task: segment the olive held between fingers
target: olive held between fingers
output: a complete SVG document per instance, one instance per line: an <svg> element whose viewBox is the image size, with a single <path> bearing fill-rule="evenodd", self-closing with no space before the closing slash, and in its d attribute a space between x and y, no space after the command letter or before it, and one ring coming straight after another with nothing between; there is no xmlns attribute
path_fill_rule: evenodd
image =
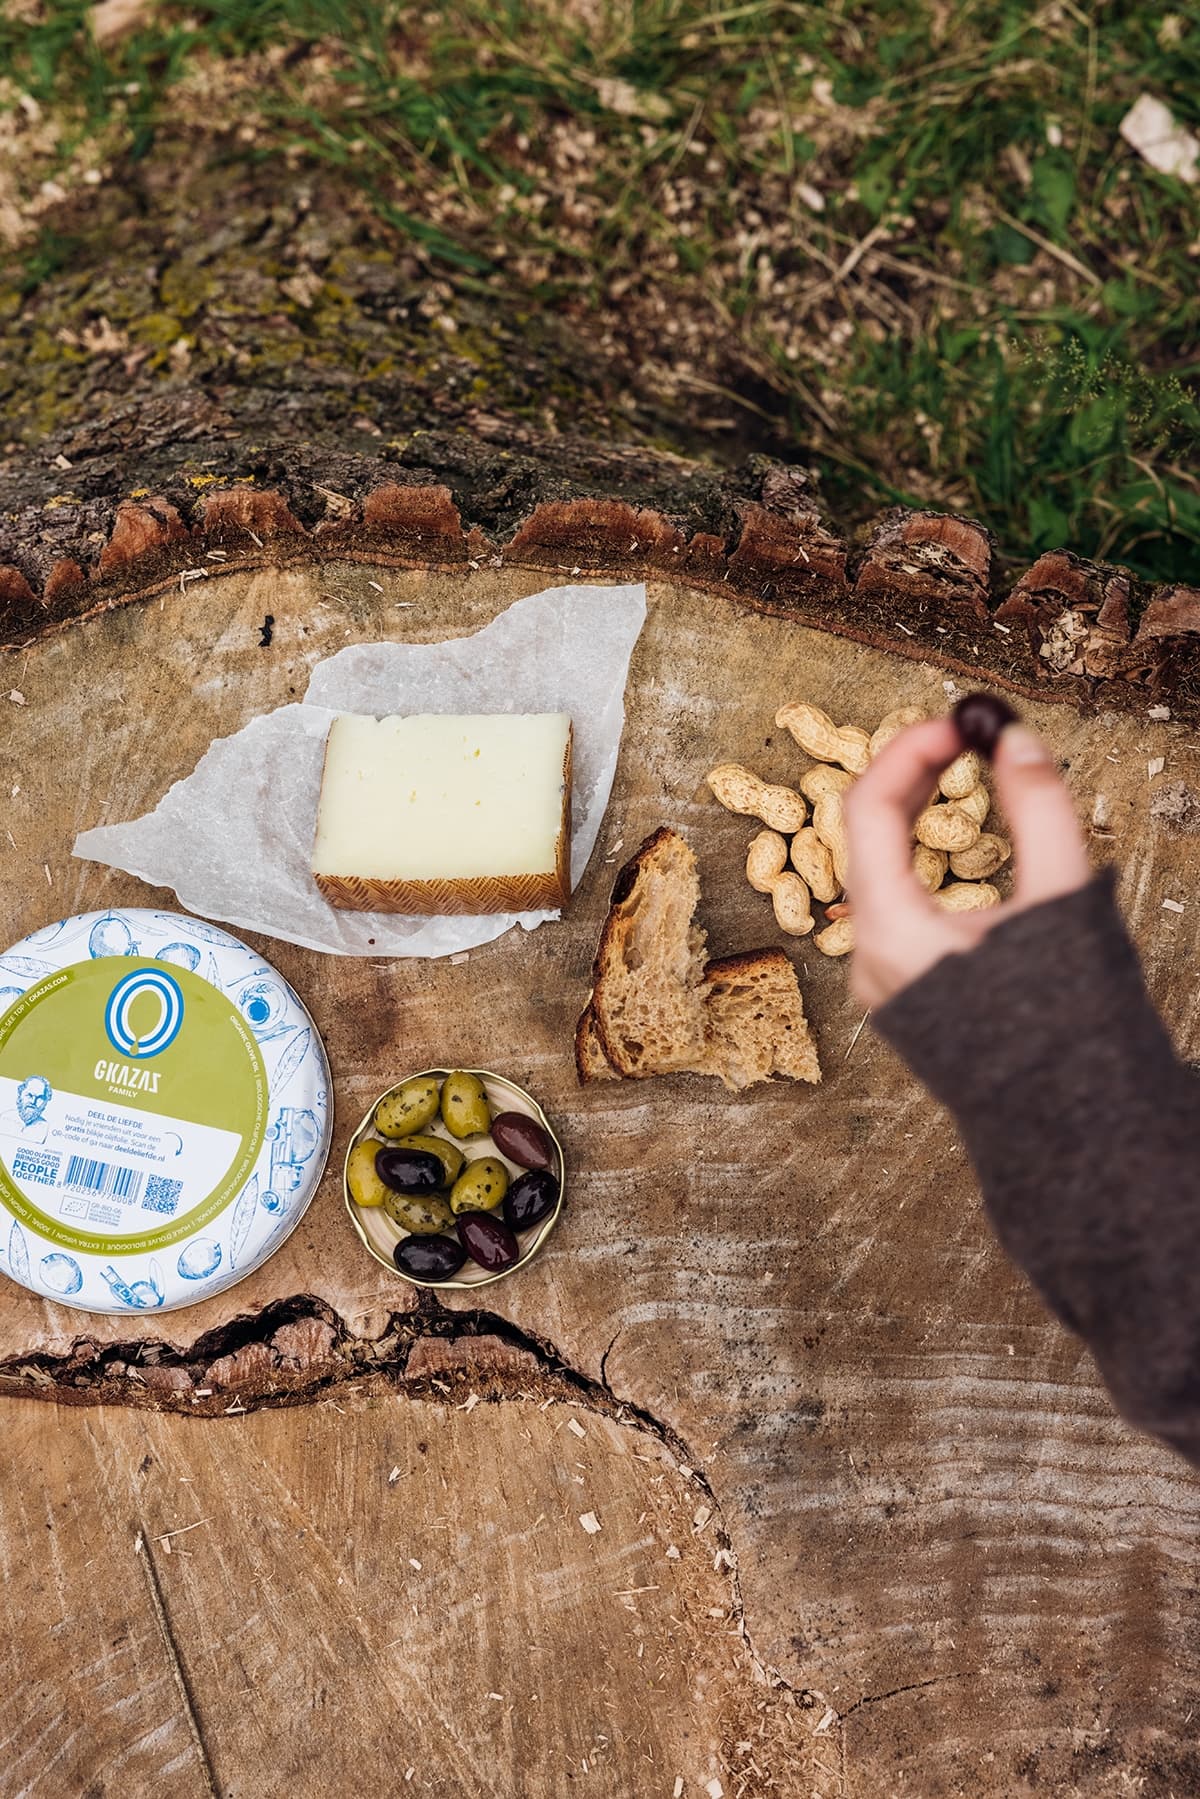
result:
<svg viewBox="0 0 1200 1799"><path fill-rule="evenodd" d="M462 1246L475 1262L489 1272L498 1272L511 1266L520 1256L519 1246L515 1235L505 1223L485 1212L469 1212L457 1219L457 1232Z"/></svg>
<svg viewBox="0 0 1200 1799"><path fill-rule="evenodd" d="M354 1146L347 1161L346 1178L351 1197L358 1206L375 1207L382 1205L388 1191L376 1168L376 1156L382 1146L374 1139L366 1139Z"/></svg>
<svg viewBox="0 0 1200 1799"><path fill-rule="evenodd" d="M431 1076L421 1076L405 1082L392 1093L384 1097L377 1106L374 1123L381 1134L390 1138L403 1138L420 1132L437 1116L439 1105L439 1088L436 1079Z"/></svg>
<svg viewBox="0 0 1200 1799"><path fill-rule="evenodd" d="M386 1194L383 1203L387 1215L403 1229L421 1235L429 1235L453 1226L454 1216L446 1197L439 1193L421 1195L397 1193L389 1190Z"/></svg>
<svg viewBox="0 0 1200 1799"><path fill-rule="evenodd" d="M505 1220L514 1231L519 1232L536 1225L553 1210L559 1199L560 1185L554 1174L543 1168L530 1170L516 1179L509 1188L504 1198L503 1213Z"/></svg>
<svg viewBox="0 0 1200 1799"><path fill-rule="evenodd" d="M952 715L960 736L966 746L989 760L994 757L999 737L1004 728L1016 720L1017 714L1006 702L996 696L980 692L967 695L957 703Z"/></svg>
<svg viewBox="0 0 1200 1799"><path fill-rule="evenodd" d="M536 1120L521 1112L509 1111L498 1114L492 1121L491 1132L492 1138L500 1153L525 1169L553 1169L557 1160L555 1148L548 1134Z"/></svg>
<svg viewBox="0 0 1200 1799"><path fill-rule="evenodd" d="M475 1075L462 1071L456 1071L447 1076L441 1092L441 1114L445 1124L455 1138L461 1139L486 1133L490 1128L491 1117L483 1083Z"/></svg>
<svg viewBox="0 0 1200 1799"><path fill-rule="evenodd" d="M455 1214L493 1210L500 1205L508 1189L509 1182L508 1171L497 1157L485 1156L469 1162L456 1181L450 1195L450 1205Z"/></svg>
<svg viewBox="0 0 1200 1799"><path fill-rule="evenodd" d="M438 1156L422 1150L412 1150L394 1145L376 1146L375 1167L382 1181L393 1191L404 1194L427 1194L436 1191L444 1182L442 1163Z"/></svg>
<svg viewBox="0 0 1200 1799"><path fill-rule="evenodd" d="M445 1187L451 1187L462 1171L465 1159L463 1151L456 1145L437 1135L413 1135L402 1140L394 1146L399 1150L425 1152L438 1158L442 1165L443 1179L440 1184Z"/></svg>
<svg viewBox="0 0 1200 1799"><path fill-rule="evenodd" d="M410 1236L398 1243L392 1254L399 1272L424 1280L444 1280L457 1273L466 1259L466 1254L460 1243L448 1236Z"/></svg>

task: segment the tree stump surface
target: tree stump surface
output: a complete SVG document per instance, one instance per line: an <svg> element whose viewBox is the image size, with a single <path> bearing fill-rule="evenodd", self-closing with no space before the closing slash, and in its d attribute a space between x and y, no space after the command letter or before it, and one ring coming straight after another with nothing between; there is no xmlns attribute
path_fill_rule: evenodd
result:
<svg viewBox="0 0 1200 1799"><path fill-rule="evenodd" d="M615 1731L587 1775L599 1793L701 1792L716 1777L729 1795L1029 1794L1180 1793L1200 1783L1191 1719L1197 1670L1196 1485L1183 1465L1117 1421L1087 1357L1046 1314L989 1236L964 1152L938 1108L860 1020L841 965L782 937L741 871L752 823L717 808L702 779L715 762L742 759L771 780L795 777L803 763L772 714L800 695L866 727L906 702L943 706L961 656L937 660L939 604L891 591L901 653L862 642L847 601L818 629L818 589L749 600L718 572L668 578L642 548L651 612L630 672L623 753L598 851L563 921L474 950L464 964L338 960L251 936L307 1001L331 1053L339 1124L327 1175L300 1227L265 1267L214 1302L156 1319L86 1318L5 1285L0 1326L5 1417L27 1447L7 1461L0 1541L13 1617L86 1590L97 1635L127 1633L87 1729L122 1739L130 1783L170 1766L184 1793L197 1755L161 1661L132 1544L139 1516L157 1533L213 1516L155 1564L221 1792L264 1793L287 1754L316 1791L324 1754L303 1708L250 1721L282 1640L315 1706L345 1704L360 1772L414 1766L413 1791L491 1793L514 1767L531 1799L577 1789L558 1752L604 1726L570 1695L605 1686ZM3 899L6 942L63 913L123 904L175 905L174 895L70 855L76 830L145 812L215 738L303 694L312 664L353 640L445 638L477 629L521 595L579 575L529 529L511 557L468 533L450 499L419 488L423 538L390 494L322 534L290 529L263 495L213 506L204 534L127 506L76 616L40 617L5 656L7 809L14 839ZM488 1291L489 1310L422 1299L367 1258L343 1213L339 1169L349 1133L374 1095L406 1069L475 1061L485 1039L489 1061L540 1097L566 1145L571 1188L562 1223L534 1265ZM709 945L716 954L783 942L795 953L826 1076L820 1089L771 1087L736 1096L696 1078L577 1087L570 1046L615 868L661 822L682 827L699 854ZM1187 725L1145 716L1156 695L1128 677L1045 676L1028 644L1006 674L1002 647L986 672L1044 697L1025 708L1057 748L1084 815L1107 818L1095 850L1121 866L1121 900L1181 1052L1197 1059L1197 920L1190 887L1200 769ZM435 1515L392 1508L387 1473L430 1435L426 1407L438 1411L442 1510L462 1532L460 1600L436 1599L443 1651L407 1616L409 1556L427 1568ZM642 1686L622 1599L597 1597L600 1565L607 1589L651 1587L661 1685ZM76 1752L69 1705L58 1723L61 1763L41 1752L0 1790L48 1792ZM436 1686L470 1689L472 1717L434 1723L411 1669L438 1654ZM605 1472L575 1485L556 1412L570 1401ZM43 1551L24 1473L37 1463L55 1500ZM500 1677L524 1638L539 1647L528 1690ZM33 1731L43 1686L27 1681L7 1729ZM613 514L570 524L611 552ZM761 1725L769 1751L754 1774L739 1748ZM659 1478L675 1512L661 1531L646 1486ZM47 1680L69 1658L45 1646Z"/></svg>

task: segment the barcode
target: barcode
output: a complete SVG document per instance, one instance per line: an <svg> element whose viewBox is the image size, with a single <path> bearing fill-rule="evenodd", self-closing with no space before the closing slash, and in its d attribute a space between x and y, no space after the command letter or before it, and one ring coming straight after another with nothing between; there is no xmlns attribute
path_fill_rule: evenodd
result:
<svg viewBox="0 0 1200 1799"><path fill-rule="evenodd" d="M113 1198L128 1204L136 1204L140 1194L143 1178L142 1171L72 1155L68 1162L64 1184L68 1188L87 1193L92 1196Z"/></svg>

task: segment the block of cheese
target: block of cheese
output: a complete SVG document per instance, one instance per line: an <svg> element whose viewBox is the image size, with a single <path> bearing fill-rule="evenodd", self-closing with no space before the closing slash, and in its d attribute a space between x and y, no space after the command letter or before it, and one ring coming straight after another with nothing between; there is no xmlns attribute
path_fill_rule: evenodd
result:
<svg viewBox="0 0 1200 1799"><path fill-rule="evenodd" d="M568 714L375 717L347 715L334 720L327 741L312 861L315 882L332 905L345 909L410 914L479 914L560 908L570 896L572 722Z"/></svg>

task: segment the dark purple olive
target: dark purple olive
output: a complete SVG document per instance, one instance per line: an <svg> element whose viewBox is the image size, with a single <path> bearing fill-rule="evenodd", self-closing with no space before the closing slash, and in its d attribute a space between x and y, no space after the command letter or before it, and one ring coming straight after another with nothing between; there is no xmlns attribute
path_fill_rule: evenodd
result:
<svg viewBox="0 0 1200 1799"><path fill-rule="evenodd" d="M559 1199L560 1185L556 1177L546 1169L538 1168L526 1172L510 1184L503 1203L503 1215L509 1226L517 1233L537 1224L553 1210Z"/></svg>
<svg viewBox="0 0 1200 1799"><path fill-rule="evenodd" d="M403 1238L396 1246L393 1253L396 1266L401 1273L425 1280L444 1280L455 1274L462 1266L466 1258L464 1248L452 1238L444 1235L414 1236Z"/></svg>
<svg viewBox="0 0 1200 1799"><path fill-rule="evenodd" d="M1017 715L1007 703L998 697L980 692L973 692L959 701L953 712L954 721L965 745L990 761L994 756L1000 734L1006 726L1015 722Z"/></svg>
<svg viewBox="0 0 1200 1799"><path fill-rule="evenodd" d="M496 1116L492 1122L491 1133L494 1143L502 1155L526 1169L544 1169L553 1170L557 1162L555 1147L549 1135L536 1120L521 1112L507 1111Z"/></svg>
<svg viewBox="0 0 1200 1799"><path fill-rule="evenodd" d="M441 1159L430 1152L389 1146L381 1148L376 1154L375 1166L380 1179L395 1192L410 1195L431 1194L444 1184L445 1177Z"/></svg>
<svg viewBox="0 0 1200 1799"><path fill-rule="evenodd" d="M501 1220L486 1212L477 1211L461 1214L457 1220L458 1237L467 1254L486 1271L495 1272L508 1268L519 1258L520 1251L515 1235Z"/></svg>

